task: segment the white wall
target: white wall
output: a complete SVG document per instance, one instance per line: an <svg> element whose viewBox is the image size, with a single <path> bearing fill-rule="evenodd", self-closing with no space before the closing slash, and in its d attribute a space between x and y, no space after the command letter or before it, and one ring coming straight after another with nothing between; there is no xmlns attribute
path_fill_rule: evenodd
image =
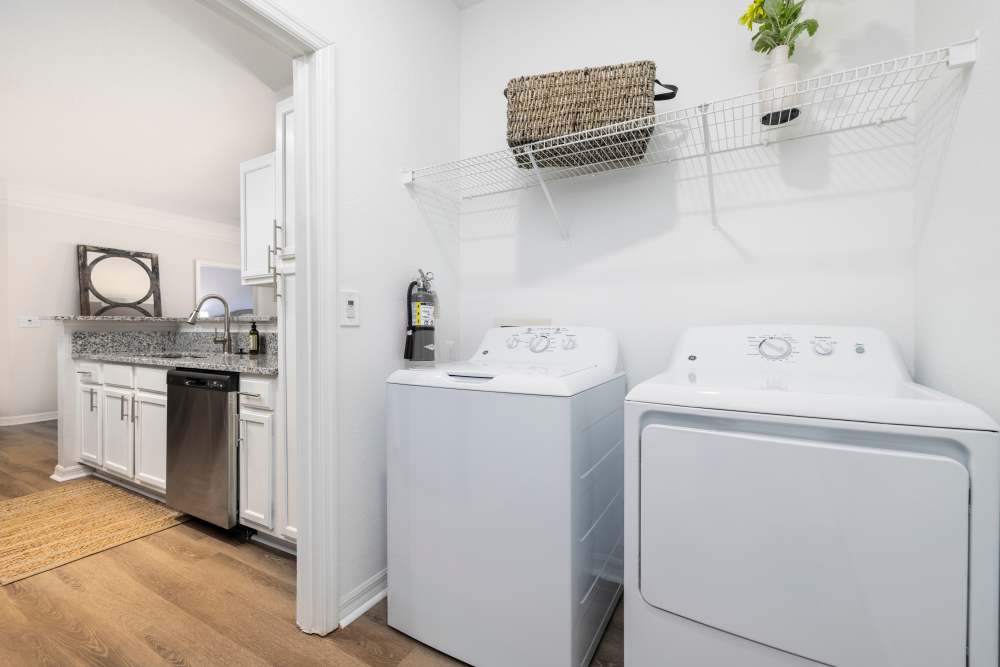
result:
<svg viewBox="0 0 1000 667"><path fill-rule="evenodd" d="M0 319L0 361L0 368L8 369L12 351L9 341L8 312L8 272L6 268L8 251L7 250L7 207L0 203L0 261L4 262L0 266ZM0 374L0 418L7 415L8 411L9 391L9 381L6 370ZM1 185L0 192L4 192Z"/></svg>
<svg viewBox="0 0 1000 667"><path fill-rule="evenodd" d="M0 199L0 219L6 218L6 233L0 236L0 317L0 344L7 355L0 378L0 419L56 411L56 341L59 325L46 321L41 328L18 328L15 324L17 316L79 313L76 244L86 244L158 253L160 269L163 314L176 316L189 314L194 302L194 259L203 259L239 264L239 230L228 224L188 218L120 204L23 188L11 188Z"/></svg>
<svg viewBox="0 0 1000 667"><path fill-rule="evenodd" d="M331 343L338 346L339 495L340 592L342 601L365 582L384 574L386 563L385 444L385 378L402 363L405 316L404 292L417 268L434 271L442 301L441 339L454 338L457 331L457 285L454 235L450 229L425 218L400 182L400 169L458 158L458 9L448 0L403 1L399 0L279 0L276 5L334 42L336 58L336 208L337 242L336 270L340 289L360 290L362 326L331 331Z"/></svg>
<svg viewBox="0 0 1000 667"><path fill-rule="evenodd" d="M254 35L195 0L44 0L4 0L0 5L0 107L4 108L0 134L0 180L236 224L239 220L239 185L235 164L274 149L274 104L291 85L291 60Z"/></svg>
<svg viewBox="0 0 1000 667"><path fill-rule="evenodd" d="M969 38L977 28L982 30L979 59L967 77L967 91L960 88L941 97L926 114L927 129L923 132L925 152L921 183L921 239L917 266L916 369L919 381L979 405L1000 421L1000 347L996 344L1000 325L1000 260L1000 227L997 223L996 174L995 164L1000 135L994 108L1000 91L1000 50L995 39L1000 33L1000 5L993 0L966 0L944 4L927 0L916 0L918 36L923 46L931 47Z"/></svg>
<svg viewBox="0 0 1000 667"><path fill-rule="evenodd" d="M462 349L471 354L484 329L505 317L547 317L556 323L607 326L621 337L630 383L641 381L663 369L674 338L686 324L776 321L875 325L888 330L911 361L913 340L913 149L897 139L909 129L896 127L890 132L864 131L811 139L719 158L714 162L721 231L711 229L703 163L701 159L573 183L556 183L551 189L562 216L572 226L570 243L561 239L538 189L467 208L462 217ZM676 101L657 104L661 112L754 90L765 59L751 51L748 32L736 23L744 3L568 0L490 0L461 12L461 155L466 156L505 146L505 83L513 76L643 59L656 60L660 79L681 86ZM807 76L908 53L914 44L912 1L814 0L806 8L822 25L814 41L803 41L796 56Z"/></svg>

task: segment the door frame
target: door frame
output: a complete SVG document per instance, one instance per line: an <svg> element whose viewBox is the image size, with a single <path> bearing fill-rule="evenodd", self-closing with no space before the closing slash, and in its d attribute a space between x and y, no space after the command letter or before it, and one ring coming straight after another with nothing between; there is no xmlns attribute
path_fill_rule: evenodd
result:
<svg viewBox="0 0 1000 667"><path fill-rule="evenodd" d="M339 628L338 465L336 371L337 351L330 333L336 330L337 276L335 262L329 260L336 257L334 114L334 44L277 6L272 0L208 0L213 6L293 58L293 93L295 109L296 229L296 273L299 278L295 292L297 385L296 421L298 464L295 473L298 511L296 621L301 631L323 635Z"/></svg>

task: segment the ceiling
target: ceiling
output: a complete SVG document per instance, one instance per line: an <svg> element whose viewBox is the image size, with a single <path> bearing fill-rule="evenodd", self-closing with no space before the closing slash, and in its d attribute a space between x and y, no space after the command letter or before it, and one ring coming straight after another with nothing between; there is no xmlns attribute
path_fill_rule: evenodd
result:
<svg viewBox="0 0 1000 667"><path fill-rule="evenodd" d="M483 2L485 0L453 0L454 4L461 10L466 9L476 4Z"/></svg>
<svg viewBox="0 0 1000 667"><path fill-rule="evenodd" d="M241 26L200 3L189 0L86 0L0 0L0 108L4 108L4 123L0 124L0 180L54 192L94 198L239 225L239 162L274 150L274 104L290 94L292 59ZM38 48L44 34L45 48Z"/></svg>

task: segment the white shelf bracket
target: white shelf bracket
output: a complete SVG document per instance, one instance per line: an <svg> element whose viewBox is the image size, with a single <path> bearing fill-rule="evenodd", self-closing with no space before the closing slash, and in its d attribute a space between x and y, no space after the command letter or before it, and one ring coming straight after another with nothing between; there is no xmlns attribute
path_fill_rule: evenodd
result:
<svg viewBox="0 0 1000 667"><path fill-rule="evenodd" d="M537 178L540 187L544 194L559 229L560 234L564 240L569 240L569 230L560 217L549 190L534 156L532 148L526 145L526 151L532 166L533 171Z"/></svg>
<svg viewBox="0 0 1000 667"><path fill-rule="evenodd" d="M978 30L976 36L969 40L954 44L948 47L948 65L949 69L954 69L967 66L976 62L978 54L978 43L979 37Z"/></svg>
<svg viewBox="0 0 1000 667"><path fill-rule="evenodd" d="M401 170L401 181L404 186L411 186L414 181L414 170Z"/></svg>
<svg viewBox="0 0 1000 667"><path fill-rule="evenodd" d="M710 203L711 220L713 228L719 229L718 216L714 185L714 176L712 160L711 136L708 124L708 114L710 105L704 104L699 106L699 110L701 114L707 180Z"/></svg>

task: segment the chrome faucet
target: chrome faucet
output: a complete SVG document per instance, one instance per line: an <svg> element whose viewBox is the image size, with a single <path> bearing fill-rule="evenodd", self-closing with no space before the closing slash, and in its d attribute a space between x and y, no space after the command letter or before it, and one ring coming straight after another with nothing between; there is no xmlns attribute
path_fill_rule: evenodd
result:
<svg viewBox="0 0 1000 667"><path fill-rule="evenodd" d="M220 339L216 328L213 337L213 342L222 344L223 348L223 353L232 353L232 343L230 334L231 322L230 311L228 302L220 294L206 294L199 302L186 320L187 324L193 325L197 323L202 305L207 301L211 299L216 299L221 302L224 308L224 336Z"/></svg>

